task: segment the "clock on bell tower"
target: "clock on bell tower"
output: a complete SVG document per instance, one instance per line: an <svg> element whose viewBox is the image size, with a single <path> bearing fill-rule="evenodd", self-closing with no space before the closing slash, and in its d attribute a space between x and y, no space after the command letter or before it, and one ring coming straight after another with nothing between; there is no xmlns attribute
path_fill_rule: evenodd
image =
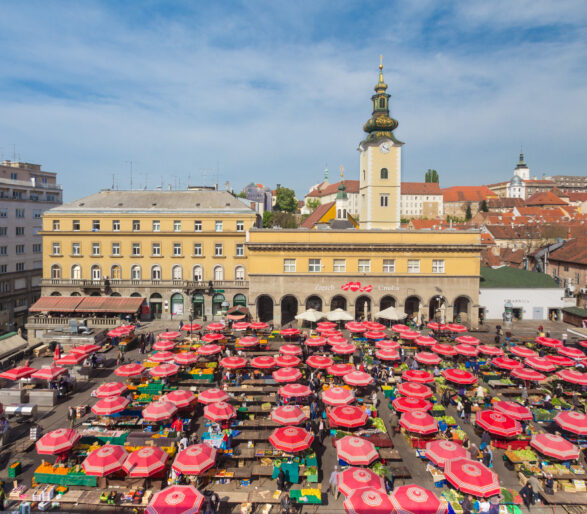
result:
<svg viewBox="0 0 587 514"><path fill-rule="evenodd" d="M403 144L394 137L393 130L398 127L398 122L389 116L389 96L383 77L383 65L380 61L379 70L379 80L375 87L375 93L372 97L373 107L372 117L366 122L363 128L367 135L365 139L361 142L358 149L360 153L360 206L359 229L377 229L390 230L400 228L401 167L401 148Z"/></svg>

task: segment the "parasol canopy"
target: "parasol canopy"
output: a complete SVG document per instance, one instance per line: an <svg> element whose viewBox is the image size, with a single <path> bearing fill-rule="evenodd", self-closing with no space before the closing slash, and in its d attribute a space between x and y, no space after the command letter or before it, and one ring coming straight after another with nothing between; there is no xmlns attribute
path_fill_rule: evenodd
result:
<svg viewBox="0 0 587 514"><path fill-rule="evenodd" d="M402 427L411 432L425 435L434 433L438 431L438 425L436 420L428 413L421 411L411 411L403 413L399 421L399 423Z"/></svg>
<svg viewBox="0 0 587 514"><path fill-rule="evenodd" d="M156 475L165 469L168 455L164 450L156 446L144 447L131 453L123 464L123 470L127 473L129 477L148 477Z"/></svg>
<svg viewBox="0 0 587 514"><path fill-rule="evenodd" d="M492 410L484 410L476 413L476 424L490 433L501 437L508 438L521 434L522 430L520 423L508 415Z"/></svg>
<svg viewBox="0 0 587 514"><path fill-rule="evenodd" d="M269 437L269 441L276 449L288 452L298 452L308 449L312 444L314 437L304 429L296 426L288 426L284 427L276 428Z"/></svg>
<svg viewBox="0 0 587 514"><path fill-rule="evenodd" d="M500 494L501 490L497 474L479 462L463 458L459 458L446 461L444 471L446 479L457 489L465 493L481 497L489 497L495 495Z"/></svg>
<svg viewBox="0 0 587 514"><path fill-rule="evenodd" d="M331 425L349 428L354 428L364 426L367 421L368 416L364 410L357 406L346 405L342 406L337 406L326 411Z"/></svg>
<svg viewBox="0 0 587 514"><path fill-rule="evenodd" d="M342 405L346 405L352 403L355 399L353 392L348 389L341 387L330 387L322 392L322 397L323 403L332 406Z"/></svg>
<svg viewBox="0 0 587 514"><path fill-rule="evenodd" d="M470 459L470 453L460 444L450 441L440 439L428 442L426 446L426 457L441 468L444 468L446 462L453 459L460 458Z"/></svg>
<svg viewBox="0 0 587 514"><path fill-rule="evenodd" d="M335 444L338 458L351 465L368 465L378 459L379 455L373 443L362 438L351 436L344 436L343 438L336 440Z"/></svg>
<svg viewBox="0 0 587 514"><path fill-rule="evenodd" d="M383 491L385 490L383 478L379 476L369 469L353 467L351 467L337 473L337 484L339 492L348 497L355 491L360 489L371 488Z"/></svg>
<svg viewBox="0 0 587 514"><path fill-rule="evenodd" d="M111 396L104 398L100 399L91 409L93 413L99 416L109 416L121 412L126 409L130 402L128 399L120 396Z"/></svg>
<svg viewBox="0 0 587 514"><path fill-rule="evenodd" d="M94 390L95 396L99 398L104 398L112 396L119 396L128 390L126 384L119 382L107 382L101 384L98 388Z"/></svg>
<svg viewBox="0 0 587 514"><path fill-rule="evenodd" d="M363 489L355 490L351 495L346 498L343 504L345 508L346 512L354 514L388 514L395 512L390 498L384 491L373 488L365 488Z"/></svg>
<svg viewBox="0 0 587 514"><path fill-rule="evenodd" d="M172 485L154 494L150 502L145 511L146 514L198 514L201 510L202 505L205 497L192 485Z"/></svg>
<svg viewBox="0 0 587 514"><path fill-rule="evenodd" d="M272 375L276 382L282 383L295 382L299 380L302 376L301 372L298 368L283 367L273 372Z"/></svg>
<svg viewBox="0 0 587 514"><path fill-rule="evenodd" d="M271 413L271 420L279 424L284 425L297 425L307 420L308 416L304 413L300 407L295 405L286 405L284 406L280 406L274 409Z"/></svg>
<svg viewBox="0 0 587 514"><path fill-rule="evenodd" d="M216 388L209 388L202 391L198 393L198 402L204 404L208 404L222 401L226 401L229 399L229 395L224 391L220 389Z"/></svg>
<svg viewBox="0 0 587 514"><path fill-rule="evenodd" d="M532 436L530 443L532 447L541 453L556 460L574 460L579 458L579 448L561 436L548 433L539 433Z"/></svg>
<svg viewBox="0 0 587 514"><path fill-rule="evenodd" d="M188 447L178 453L172 465L173 469L185 475L198 475L212 467L215 462L217 454L217 450L214 448L205 444L195 444Z"/></svg>
<svg viewBox="0 0 587 514"><path fill-rule="evenodd" d="M127 452L122 446L116 445L106 444L101 447L93 451L86 457L82 463L82 467L86 475L93 476L105 476L121 470L124 463L128 456Z"/></svg>
<svg viewBox="0 0 587 514"><path fill-rule="evenodd" d="M423 384L416 383L410 382L403 382L397 386L398 392L405 396L417 398L425 399L429 398L433 396L433 392L430 388Z"/></svg>
<svg viewBox="0 0 587 514"><path fill-rule="evenodd" d="M465 385L469 385L477 382L477 377L473 374L467 371L456 368L451 369L442 370L442 374L446 380L459 384Z"/></svg>
<svg viewBox="0 0 587 514"><path fill-rule="evenodd" d="M344 375L342 379L345 383L349 385L363 387L361 386L366 386L370 384L374 381L373 377L367 373L358 371L353 371Z"/></svg>
<svg viewBox="0 0 587 514"><path fill-rule="evenodd" d="M587 414L576 411L561 411L555 416L554 420L562 429L575 434L583 436L587 436Z"/></svg>
<svg viewBox="0 0 587 514"><path fill-rule="evenodd" d="M398 397L393 400L392 404L395 410L399 412L423 411L427 411L433 408L432 403L426 400L418 398L410 397Z"/></svg>
<svg viewBox="0 0 587 514"><path fill-rule="evenodd" d="M393 512L405 514L445 514L449 511L446 502L442 502L433 492L418 485L412 484L400 486L391 493L390 498L392 504L394 508Z"/></svg>
<svg viewBox="0 0 587 514"><path fill-rule="evenodd" d="M49 432L41 437L36 443L37 454L43 454L54 455L71 450L77 443L81 439L81 435L72 429L62 428Z"/></svg>

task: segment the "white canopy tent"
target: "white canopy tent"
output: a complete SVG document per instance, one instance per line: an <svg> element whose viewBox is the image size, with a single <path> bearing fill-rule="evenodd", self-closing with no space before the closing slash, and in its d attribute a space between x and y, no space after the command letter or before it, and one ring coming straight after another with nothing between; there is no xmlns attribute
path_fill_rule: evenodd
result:
<svg viewBox="0 0 587 514"><path fill-rule="evenodd" d="M376 319L378 318L393 321L401 320L406 318L407 314L404 312L399 312L392 306L391 306L374 314L374 318Z"/></svg>
<svg viewBox="0 0 587 514"><path fill-rule="evenodd" d="M295 316L296 319L302 321L307 321L313 323L315 323L324 318L326 314L320 311L313 309L309 309Z"/></svg>
<svg viewBox="0 0 587 514"><path fill-rule="evenodd" d="M340 308L338 308L326 314L326 318L330 321L351 321L355 319L350 313Z"/></svg>

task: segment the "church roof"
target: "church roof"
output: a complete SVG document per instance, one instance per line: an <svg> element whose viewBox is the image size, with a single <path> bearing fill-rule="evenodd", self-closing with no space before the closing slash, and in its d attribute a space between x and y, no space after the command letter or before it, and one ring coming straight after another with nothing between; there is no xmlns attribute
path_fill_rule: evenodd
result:
<svg viewBox="0 0 587 514"><path fill-rule="evenodd" d="M337 182L335 183L326 185L326 187L316 189L306 195L306 198L318 198L326 196L337 193L341 182ZM350 193L358 194L359 190L360 180L345 180L344 185L346 189L347 194Z"/></svg>

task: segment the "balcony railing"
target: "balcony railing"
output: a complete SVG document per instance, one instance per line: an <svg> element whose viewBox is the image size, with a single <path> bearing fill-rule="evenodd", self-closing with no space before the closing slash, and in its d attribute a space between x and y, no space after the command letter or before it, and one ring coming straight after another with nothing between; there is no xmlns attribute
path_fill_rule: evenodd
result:
<svg viewBox="0 0 587 514"><path fill-rule="evenodd" d="M145 287L178 288L193 289L205 289L209 287L209 281L193 281L176 279L172 280L139 280L135 279L129 280L108 279L110 289L122 288ZM45 286L81 288L104 288L106 284L104 280L72 279L43 279L41 285ZM212 281L212 285L214 289L225 288L231 288L246 289L250 286L248 280L237 280L235 281L223 280L221 281Z"/></svg>

